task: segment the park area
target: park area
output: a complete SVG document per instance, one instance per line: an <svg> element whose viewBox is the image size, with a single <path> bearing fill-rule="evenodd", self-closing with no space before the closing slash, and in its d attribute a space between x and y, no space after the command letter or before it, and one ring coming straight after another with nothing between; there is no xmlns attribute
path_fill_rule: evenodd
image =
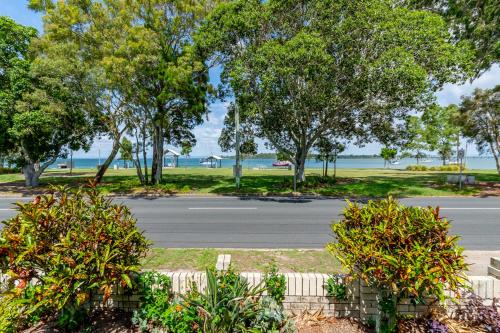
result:
<svg viewBox="0 0 500 333"><path fill-rule="evenodd" d="M166 169L161 183L153 186L145 186L140 184L134 169L108 170L102 181L98 186L104 193L115 195L261 195L305 195L359 198L372 197L385 197L389 195L398 197L417 196L461 196L465 195L484 196L493 196L500 195L500 177L495 170L467 170L465 174L475 176L476 185L467 185L461 191L454 185L446 183L446 176L457 172L413 171L394 169L337 169L337 178L321 177L321 169L306 169L306 181L298 186L297 192L293 193L293 171L278 169L270 169L262 170L244 169L240 190L236 190L232 170L228 168L213 169L207 168L177 168L175 169ZM74 187L84 184L95 176L95 169L74 169L71 176L67 170L57 170L49 169L42 175L39 188L25 188L22 174L0 174L0 195L29 195L47 190L50 185L66 185Z"/></svg>

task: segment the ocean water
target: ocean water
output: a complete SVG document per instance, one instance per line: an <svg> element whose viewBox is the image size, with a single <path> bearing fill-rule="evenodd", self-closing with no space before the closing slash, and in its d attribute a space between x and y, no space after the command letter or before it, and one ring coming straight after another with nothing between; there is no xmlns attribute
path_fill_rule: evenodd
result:
<svg viewBox="0 0 500 333"><path fill-rule="evenodd" d="M380 158L339 158L337 161L337 168L384 168L384 161ZM496 167L493 157L469 157L466 161L467 169L495 169ZM242 161L242 167L246 169L261 168L259 169L273 168L272 165L275 161L274 159L246 159ZM195 157L185 158L179 157L179 168L206 168L207 166L200 164L202 157ZM74 168L96 168L100 160L93 158L73 158ZM403 169L410 165L416 165L416 160L412 158L406 158L399 161L398 165L390 165L390 168L397 169ZM322 162L317 162L314 158L306 161L306 168L322 168ZM229 158L221 161L222 168L231 168L235 163L234 159ZM429 158L430 162L420 164L428 166L438 166L443 164L438 158ZM66 163L69 165L69 159L62 159L57 161L48 168L57 168L57 164ZM124 164L122 160L116 160L111 164L110 168L116 166L123 168ZM171 163L172 161L166 158L164 163ZM151 159L148 159L148 166L151 166ZM129 162L129 167L133 167L132 162ZM331 162L330 167L334 166Z"/></svg>

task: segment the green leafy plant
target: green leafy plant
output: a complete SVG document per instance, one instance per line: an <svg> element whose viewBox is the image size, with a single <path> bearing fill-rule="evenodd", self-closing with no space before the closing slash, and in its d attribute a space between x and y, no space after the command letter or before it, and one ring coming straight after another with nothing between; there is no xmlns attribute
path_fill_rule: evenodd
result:
<svg viewBox="0 0 500 333"><path fill-rule="evenodd" d="M332 297L338 300L346 300L347 298L347 287L344 281L346 277L344 276L346 275L330 275L325 284L324 287L326 290L327 296Z"/></svg>
<svg viewBox="0 0 500 333"><path fill-rule="evenodd" d="M285 298L286 286L286 280L284 274L279 274L277 265L274 263L267 268L265 275L264 280L268 295L274 299L278 304L282 304Z"/></svg>
<svg viewBox="0 0 500 333"><path fill-rule="evenodd" d="M208 333L239 332L293 332L293 327L288 320L282 308L272 297L262 296L266 288L261 285L250 287L249 283L242 277L230 269L225 272L216 272L207 269L207 287L203 293L192 293L183 299L188 303L197 308L199 316L202 320L202 331Z"/></svg>
<svg viewBox="0 0 500 333"><path fill-rule="evenodd" d="M328 244L328 250L338 258L353 278L359 278L372 286L397 298L406 297L420 300L430 296L442 302L452 296L458 297L466 279L464 272L467 267L462 254L463 249L457 245L458 236L448 236L449 222L440 216L439 208L405 207L392 198L379 201L369 201L364 207L348 201L341 221L332 225L332 230L338 242ZM449 290L452 294L448 297L444 290Z"/></svg>
<svg viewBox="0 0 500 333"><path fill-rule="evenodd" d="M52 194L37 196L31 203L17 203L19 213L15 217L3 222L4 226L0 238L0 270L9 277L2 298L10 297L14 303L21 303L18 314L21 322L28 322L34 318L44 319L55 318L58 323L66 328L73 329L81 323L86 304L97 292L102 294L104 303L108 300L114 287L131 288L134 274L140 271L140 259L146 255L149 244L136 226L136 221L127 207L113 203L98 192L95 187L91 186L73 191L63 188L54 189Z"/></svg>
<svg viewBox="0 0 500 333"><path fill-rule="evenodd" d="M195 333L202 332L201 328L202 322L202 317L200 317L197 307L193 305L188 302L184 302L181 300L175 300L174 302L163 315L162 320L163 325L171 332L182 333Z"/></svg>
<svg viewBox="0 0 500 333"><path fill-rule="evenodd" d="M132 321L134 324L138 325L142 332L148 332L150 327L158 326L163 324L164 313L169 309L173 296L171 288L172 286L171 281L169 277L160 273L152 271L142 273L138 276L137 283L138 288L137 292L141 295L140 300L140 305L138 310L134 311Z"/></svg>

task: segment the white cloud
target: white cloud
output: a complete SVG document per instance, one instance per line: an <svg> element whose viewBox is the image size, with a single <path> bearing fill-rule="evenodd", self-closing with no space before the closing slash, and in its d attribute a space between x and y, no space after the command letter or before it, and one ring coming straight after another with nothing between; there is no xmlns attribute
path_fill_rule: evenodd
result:
<svg viewBox="0 0 500 333"><path fill-rule="evenodd" d="M500 84L500 65L495 65L488 71L472 82L468 82L462 85L455 85L449 84L445 85L443 89L439 92L436 95L439 104L445 106L451 104L459 104L462 96L466 95L470 95L474 89L478 88L485 89L494 87L496 85Z"/></svg>

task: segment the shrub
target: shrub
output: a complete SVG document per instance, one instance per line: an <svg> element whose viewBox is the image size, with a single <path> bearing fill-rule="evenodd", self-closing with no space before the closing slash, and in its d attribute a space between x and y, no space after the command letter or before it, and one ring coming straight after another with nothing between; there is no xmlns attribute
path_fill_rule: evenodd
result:
<svg viewBox="0 0 500 333"><path fill-rule="evenodd" d="M448 236L449 222L440 216L438 208L407 207L399 204L396 200L389 198L381 201L370 201L364 206L349 202L343 213L343 219L331 227L338 241L328 245L329 251L336 255L353 278L360 278L368 284L381 290L379 302L392 298L392 305L399 297L409 297L418 302L428 296L434 296L442 302L447 298L446 288L459 297L460 289L466 280L464 273L466 266L462 253L463 249L457 246L458 236Z"/></svg>
<svg viewBox="0 0 500 333"><path fill-rule="evenodd" d="M286 280L284 275L278 273L278 269L276 265L277 264L273 264L267 269L264 280L268 295L275 300L278 304L282 304L285 297L286 287Z"/></svg>
<svg viewBox="0 0 500 333"><path fill-rule="evenodd" d="M460 166L458 165L446 165L444 166L434 166L429 168L430 171L442 171L456 172L460 171ZM462 170L466 170L465 165L464 167L463 165Z"/></svg>
<svg viewBox="0 0 500 333"><path fill-rule="evenodd" d="M410 165L406 167L406 170L411 171L427 171L430 169L427 166L423 165Z"/></svg>
<svg viewBox="0 0 500 333"><path fill-rule="evenodd" d="M167 276L157 272L146 272L138 275L138 293L141 295L140 300L140 306L138 310L134 311L132 321L134 324L138 325L141 331L148 331L151 326L156 326L161 325L164 314L168 309L170 307L173 296L171 288L172 286L170 278Z"/></svg>
<svg viewBox="0 0 500 333"><path fill-rule="evenodd" d="M493 300L491 305L485 305L482 298L474 294L470 294L467 299L464 305L459 305L454 315L455 318L466 323L467 326L472 327L478 327L483 329L487 332L496 333L500 333L500 314L498 308L500 302L496 299Z"/></svg>
<svg viewBox="0 0 500 333"><path fill-rule="evenodd" d="M460 166L458 165L432 166L430 167L424 165L410 165L406 167L406 170L411 171L439 171L443 172L445 171L452 172L456 172L460 171ZM462 169L462 170L466 170L465 165Z"/></svg>
<svg viewBox="0 0 500 333"><path fill-rule="evenodd" d="M327 280L325 285L323 286L325 287L327 296L332 297L338 300L346 300L347 298L347 287L344 281L345 276L343 275L331 275Z"/></svg>
<svg viewBox="0 0 500 333"><path fill-rule="evenodd" d="M9 174L20 173L21 171L21 169L16 167L12 168L2 167L0 165L0 174Z"/></svg>
<svg viewBox="0 0 500 333"><path fill-rule="evenodd" d="M102 292L104 302L110 297L114 287L119 286L126 288L132 287L132 277L140 268L140 260L146 253L149 244L136 227L136 221L126 207L114 204L103 196L93 186L72 192L65 188L57 188L52 194L37 196L34 201L24 204L18 203L18 215L5 222L0 239L0 266L2 273L8 275L7 289L1 297L11 297L13 302L20 302L19 315L22 321L55 318L61 326L72 329L76 326L86 303L91 299L93 293Z"/></svg>

